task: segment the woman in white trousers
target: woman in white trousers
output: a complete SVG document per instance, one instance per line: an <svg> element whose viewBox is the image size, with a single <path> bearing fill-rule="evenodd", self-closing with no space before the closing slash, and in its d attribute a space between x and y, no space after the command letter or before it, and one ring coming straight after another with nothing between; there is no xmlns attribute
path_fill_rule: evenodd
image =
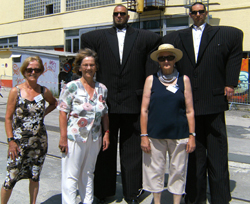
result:
<svg viewBox="0 0 250 204"><path fill-rule="evenodd" d="M87 48L79 51L74 62L75 65L74 70L81 78L70 82L64 86L61 92L59 100L58 108L60 111L59 121L60 125L60 136L59 147L62 153L62 204L75 204L76 202L77 188L81 198L81 202L85 204L91 204L93 201L93 184L95 165L98 154L102 144L103 146L103 151L107 149L109 145L109 131L108 108L106 103L107 93L107 88L102 84L94 80L95 73L98 68L97 59L97 54L92 50ZM101 136L104 131L104 137Z"/></svg>

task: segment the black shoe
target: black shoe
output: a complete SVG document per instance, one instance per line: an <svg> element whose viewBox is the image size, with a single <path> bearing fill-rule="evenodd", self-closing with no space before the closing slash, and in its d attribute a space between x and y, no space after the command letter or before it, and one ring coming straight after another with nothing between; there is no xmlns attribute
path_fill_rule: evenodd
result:
<svg viewBox="0 0 250 204"><path fill-rule="evenodd" d="M145 191L143 189L139 189L138 191L139 193L137 196L138 199Z"/></svg>
<svg viewBox="0 0 250 204"><path fill-rule="evenodd" d="M98 204L106 204L106 199L104 198L100 199L99 198Z"/></svg>

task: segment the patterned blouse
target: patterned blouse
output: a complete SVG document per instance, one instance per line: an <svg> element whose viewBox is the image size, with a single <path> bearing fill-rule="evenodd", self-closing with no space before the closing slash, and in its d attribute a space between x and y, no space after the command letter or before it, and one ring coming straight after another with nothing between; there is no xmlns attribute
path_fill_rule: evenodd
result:
<svg viewBox="0 0 250 204"><path fill-rule="evenodd" d="M93 141L97 141L102 135L101 117L108 113L108 108L106 103L107 93L107 89L105 85L99 82L95 82L95 91L91 100L90 97L79 79L72 81L65 85L62 90L60 94L58 106L57 108L61 111L68 113L67 134L68 139L73 141L86 142L88 138L89 133L91 132Z"/></svg>

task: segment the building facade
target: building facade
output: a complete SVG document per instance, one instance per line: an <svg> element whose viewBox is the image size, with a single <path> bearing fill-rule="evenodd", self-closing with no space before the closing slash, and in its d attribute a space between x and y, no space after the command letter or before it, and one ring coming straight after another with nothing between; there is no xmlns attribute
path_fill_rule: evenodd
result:
<svg viewBox="0 0 250 204"><path fill-rule="evenodd" d="M1 79L7 78L12 75L12 70L5 70L12 67L11 52L9 49L13 48L34 49L49 49L74 53L78 52L80 45L80 38L81 34L95 29L107 28L112 26L112 13L115 5L122 4L130 8L131 0L127 1L121 0L14 0L8 1L4 0L0 0L1 5L0 10L1 15L0 22L0 62L1 66L0 73ZM188 27L192 22L189 17L189 6L196 1L192 0L144 0L145 11L139 14L131 8L129 12L130 16L129 24L135 27L150 30L161 35L165 35L170 32ZM207 0L202 2L208 6L209 14L207 21L212 25L230 25L241 29L244 33L244 57L248 58L250 50L250 29L246 24L244 19L248 19L250 12L250 0L244 0L238 1L232 0ZM164 4L165 8L160 5Z"/></svg>

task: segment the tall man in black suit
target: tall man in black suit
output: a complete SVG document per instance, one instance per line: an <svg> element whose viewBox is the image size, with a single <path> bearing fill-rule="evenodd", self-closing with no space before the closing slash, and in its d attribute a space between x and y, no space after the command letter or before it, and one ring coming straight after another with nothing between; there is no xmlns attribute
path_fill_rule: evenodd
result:
<svg viewBox="0 0 250 204"><path fill-rule="evenodd" d="M113 17L113 27L109 29L97 30L81 35L81 48L87 47L96 51L98 55L100 67L97 73L97 80L105 84L108 89L108 97L107 101L109 108L110 130L110 145L107 151L100 152L97 162L95 173L94 193L97 198L103 201L106 197L115 195L116 185L117 150L118 134L120 135L119 139L121 171L123 190L123 194L127 203L138 203L137 199L142 183L142 154L140 146L140 128L139 119L143 88L146 77L158 70L158 66L149 58L149 53L156 48L161 41L161 37L153 32L131 28L127 23L129 18L127 8L123 5L119 5L114 8Z"/></svg>
<svg viewBox="0 0 250 204"><path fill-rule="evenodd" d="M242 45L243 33L238 29L232 27L212 26L204 22L207 15L206 7L201 2L196 2L190 9L190 17L194 20L194 25L190 28L174 32L164 36L163 42L172 44L183 51L183 58L177 64L177 68L181 74L185 74L190 78L192 86L195 114L196 128L196 150L190 154L189 159L188 171L186 189L186 203L205 204L206 200L207 174L208 174L211 198L211 204L227 204L231 199L229 183L228 158L228 150L226 129L224 111L228 110L228 101L234 93L234 89L237 85L242 59Z"/></svg>

